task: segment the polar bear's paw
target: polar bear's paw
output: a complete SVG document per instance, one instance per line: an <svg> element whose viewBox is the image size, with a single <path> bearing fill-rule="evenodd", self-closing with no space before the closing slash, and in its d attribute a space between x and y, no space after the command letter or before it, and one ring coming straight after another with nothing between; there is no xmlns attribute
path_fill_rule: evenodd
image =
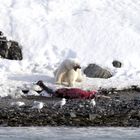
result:
<svg viewBox="0 0 140 140"><path fill-rule="evenodd" d="M59 85L63 84L61 82L57 81L56 80L55 84Z"/></svg>
<svg viewBox="0 0 140 140"><path fill-rule="evenodd" d="M75 83L74 85L74 82L69 82L68 85L70 87L74 87Z"/></svg>

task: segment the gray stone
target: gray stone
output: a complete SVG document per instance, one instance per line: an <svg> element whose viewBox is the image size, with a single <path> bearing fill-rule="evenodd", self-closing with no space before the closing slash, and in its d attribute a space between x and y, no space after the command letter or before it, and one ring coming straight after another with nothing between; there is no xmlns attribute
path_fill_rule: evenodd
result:
<svg viewBox="0 0 140 140"><path fill-rule="evenodd" d="M74 112L70 112L71 119L72 118L76 118L76 114Z"/></svg>
<svg viewBox="0 0 140 140"><path fill-rule="evenodd" d="M8 54L7 59L16 60L22 60L22 50L20 49L22 49L20 45L19 46L18 42L14 41L8 41L10 42L10 46L8 50Z"/></svg>
<svg viewBox="0 0 140 140"><path fill-rule="evenodd" d="M89 114L89 120L91 120L91 121L95 119L97 115L95 114Z"/></svg>
<svg viewBox="0 0 140 140"><path fill-rule="evenodd" d="M121 68L122 64L120 61L116 60L115 59L112 63L113 66L117 68Z"/></svg>
<svg viewBox="0 0 140 140"><path fill-rule="evenodd" d="M0 55L2 58L6 58L8 54L8 50L7 41L6 37L0 36Z"/></svg>
<svg viewBox="0 0 140 140"><path fill-rule="evenodd" d="M108 78L112 77L111 71L110 73L108 70L104 69L99 66L95 64L89 64L88 67L87 66L84 70L84 72L87 77L94 78Z"/></svg>
<svg viewBox="0 0 140 140"><path fill-rule="evenodd" d="M9 47L8 46L9 50L8 48L8 54L7 59L16 60L22 60L22 50L20 49L22 49L18 42L14 41L8 41Z"/></svg>

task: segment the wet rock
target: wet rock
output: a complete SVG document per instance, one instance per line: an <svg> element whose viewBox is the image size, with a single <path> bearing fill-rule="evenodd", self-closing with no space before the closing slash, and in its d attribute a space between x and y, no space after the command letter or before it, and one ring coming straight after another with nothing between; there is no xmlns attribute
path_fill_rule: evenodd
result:
<svg viewBox="0 0 140 140"><path fill-rule="evenodd" d="M112 76L111 72L106 69L104 69L99 66L95 64L89 64L88 67L87 66L84 70L84 74L88 77L93 78L108 78L112 77Z"/></svg>
<svg viewBox="0 0 140 140"><path fill-rule="evenodd" d="M112 63L113 66L117 68L121 68L122 67L122 63L120 61L116 60L115 59Z"/></svg>

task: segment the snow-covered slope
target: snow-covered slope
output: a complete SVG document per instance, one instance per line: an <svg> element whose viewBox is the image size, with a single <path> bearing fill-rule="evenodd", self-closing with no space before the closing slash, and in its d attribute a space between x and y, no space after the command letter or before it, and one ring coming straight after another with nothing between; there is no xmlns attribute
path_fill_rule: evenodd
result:
<svg viewBox="0 0 140 140"><path fill-rule="evenodd" d="M138 0L62 0L3 0L0 4L0 30L3 31L8 38L19 41L23 48L23 61L17 62L0 59L0 74L2 86L2 91L6 83L9 87L16 86L27 82L31 83L40 79L44 80L53 86L53 72L57 65L63 60L70 57L79 59L81 61L81 65L84 67L90 63L95 63L112 71L114 77L108 80L96 79L87 79L79 86L92 88L105 87L125 87L134 84L140 84L140 66L139 62L140 58L140 1ZM124 64L121 69L114 69L111 62L115 59L119 60Z"/></svg>

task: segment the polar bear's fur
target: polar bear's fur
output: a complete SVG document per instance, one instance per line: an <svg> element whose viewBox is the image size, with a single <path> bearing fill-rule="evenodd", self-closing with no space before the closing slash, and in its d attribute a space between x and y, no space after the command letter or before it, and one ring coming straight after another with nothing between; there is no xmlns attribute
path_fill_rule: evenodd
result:
<svg viewBox="0 0 140 140"><path fill-rule="evenodd" d="M57 84L62 84L63 82L67 82L69 86L74 86L75 84L75 82L81 82L82 80L82 73L80 68L80 64L76 61L72 59L66 59L66 61L65 59L54 73L55 77L55 80Z"/></svg>
<svg viewBox="0 0 140 140"><path fill-rule="evenodd" d="M82 78L81 69L77 69L77 70L72 69L70 70L64 74L62 78L62 82L67 82L69 86L73 87L75 84L75 82L82 82Z"/></svg>

